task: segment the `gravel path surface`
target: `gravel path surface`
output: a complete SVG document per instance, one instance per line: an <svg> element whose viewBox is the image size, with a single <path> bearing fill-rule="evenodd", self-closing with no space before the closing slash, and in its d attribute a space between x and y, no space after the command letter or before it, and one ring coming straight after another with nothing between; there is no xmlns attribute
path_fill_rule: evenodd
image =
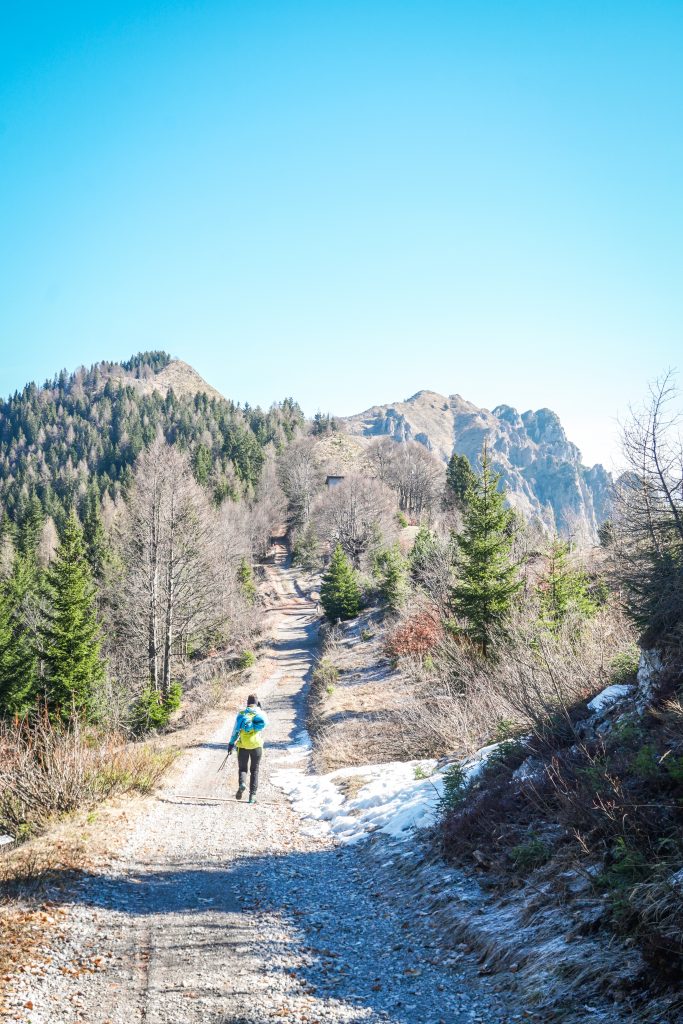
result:
<svg viewBox="0 0 683 1024"><path fill-rule="evenodd" d="M187 753L162 792L147 801L119 855L105 872L88 876L67 894L67 915L62 940L44 952L51 961L22 976L14 990L12 1018L30 1024L199 1024L254 1024L274 1020L297 1022L390 1022L394 1024L457 1024L476 1021L492 1024L527 1019L519 1010L510 1012L464 952L442 950L429 917L411 893L411 881L391 865L398 852L389 842L340 849L331 839L311 836L267 777L288 757L287 748L303 724L305 681L311 662L316 629L310 605L296 594L292 573L283 567L281 563L269 568L271 590L277 594L272 611L274 641L259 693L270 717L258 804L252 806L234 801L236 767L232 759L227 774L217 775L233 715Z"/></svg>

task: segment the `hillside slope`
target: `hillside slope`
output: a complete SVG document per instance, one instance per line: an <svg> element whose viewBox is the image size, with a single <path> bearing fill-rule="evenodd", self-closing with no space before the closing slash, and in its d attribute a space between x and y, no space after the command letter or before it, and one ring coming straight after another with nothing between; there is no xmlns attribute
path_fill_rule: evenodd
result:
<svg viewBox="0 0 683 1024"><path fill-rule="evenodd" d="M578 448L568 440L557 415L548 409L519 413L512 406L502 405L491 411L479 407L457 395L444 396L430 391L419 391L408 400L390 405L379 405L343 420L343 427L349 434L369 438L388 436L400 441L412 440L423 444L446 462L454 451L467 455L475 465L484 443L488 443L495 469L501 473L513 505L526 515L538 517L550 528L565 533L583 531L588 537L595 538L598 526L607 518L611 476L600 464L589 468L583 465Z"/></svg>
<svg viewBox="0 0 683 1024"><path fill-rule="evenodd" d="M9 521L20 525L36 503L59 523L69 506L81 506L89 488L114 500L126 492L137 456L160 432L170 444L178 444L190 454L198 481L213 488L215 499L234 498L258 483L268 444L285 444L304 423L300 408L289 398L265 411L257 408L240 408L207 383L191 366L162 352L145 352L123 363L101 362L70 374L65 369L41 386L33 382L0 403L0 508Z"/></svg>
<svg viewBox="0 0 683 1024"><path fill-rule="evenodd" d="M172 359L166 366L151 376L137 378L131 377L130 373L114 371L110 378L126 384L132 384L142 395L150 395L156 392L166 397L170 389L176 396L183 397L204 394L210 399L223 402L228 401L218 390L211 385L189 364L179 359Z"/></svg>

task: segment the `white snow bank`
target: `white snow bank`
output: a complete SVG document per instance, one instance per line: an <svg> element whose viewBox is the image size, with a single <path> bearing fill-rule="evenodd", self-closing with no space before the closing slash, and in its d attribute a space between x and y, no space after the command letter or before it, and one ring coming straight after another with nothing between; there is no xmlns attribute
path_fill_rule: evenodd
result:
<svg viewBox="0 0 683 1024"><path fill-rule="evenodd" d="M295 810L305 818L318 822L322 826L319 830L333 833L344 843L354 843L377 831L397 839L407 839L414 829L426 828L433 824L444 787L444 775L449 766L439 770L433 759L342 768L325 775L306 775L298 768L284 768L274 774L271 780L288 795ZM460 764L467 782L475 778L498 745L493 743Z"/></svg>
<svg viewBox="0 0 683 1024"><path fill-rule="evenodd" d="M588 709L595 713L602 713L614 705L617 701L631 693L632 687L626 684L612 684L606 688L593 698L587 705Z"/></svg>
<svg viewBox="0 0 683 1024"><path fill-rule="evenodd" d="M6 835L0 835L0 846L2 846L14 842L13 837Z"/></svg>

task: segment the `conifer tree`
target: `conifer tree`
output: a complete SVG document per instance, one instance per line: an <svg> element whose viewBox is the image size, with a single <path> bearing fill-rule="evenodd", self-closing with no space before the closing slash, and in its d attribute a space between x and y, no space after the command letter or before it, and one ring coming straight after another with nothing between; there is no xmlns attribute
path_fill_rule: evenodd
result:
<svg viewBox="0 0 683 1024"><path fill-rule="evenodd" d="M101 581L107 564L111 558L111 552L101 513L99 494L96 486L91 486L88 491L83 518L83 538L86 556L92 572L95 579Z"/></svg>
<svg viewBox="0 0 683 1024"><path fill-rule="evenodd" d="M198 483L203 486L208 484L212 469L213 463L212 451L204 444L199 444L195 452L193 460L193 469L195 478Z"/></svg>
<svg viewBox="0 0 683 1024"><path fill-rule="evenodd" d="M408 594L408 563L402 554L398 544L381 549L377 554L374 561L373 572L379 582L380 593L392 610L397 610L405 604Z"/></svg>
<svg viewBox="0 0 683 1024"><path fill-rule="evenodd" d="M446 478L446 505L454 506L463 511L465 507L469 490L475 486L477 477L466 454L453 453L447 465Z"/></svg>
<svg viewBox="0 0 683 1024"><path fill-rule="evenodd" d="M340 543L335 548L329 565L323 577L321 589L321 601L327 617L332 621L356 617L360 609L360 594L355 573L344 553Z"/></svg>
<svg viewBox="0 0 683 1024"><path fill-rule="evenodd" d="M589 594L588 580L583 570L572 567L570 560L569 544L559 539L555 539L550 546L547 556L547 571L539 583L538 588L542 621L552 629L556 630L572 609L581 616L588 617L596 612L596 604Z"/></svg>
<svg viewBox="0 0 683 1024"><path fill-rule="evenodd" d="M100 627L95 606L95 590L90 569L86 558L82 532L73 510L67 521L56 557L47 574L48 607L44 627L44 654L46 673L46 702L51 712L65 718L74 712L87 718L94 717L96 688L103 678L105 669L101 653Z"/></svg>
<svg viewBox="0 0 683 1024"><path fill-rule="evenodd" d="M436 538L427 525L421 524L415 537L414 543L408 558L411 573L415 578L419 577L421 571L430 558L437 547Z"/></svg>
<svg viewBox="0 0 683 1024"><path fill-rule="evenodd" d="M40 501L36 495L32 494L29 500L20 525L18 540L18 547L23 556L34 557L44 521L44 512Z"/></svg>
<svg viewBox="0 0 683 1024"><path fill-rule="evenodd" d="M485 445L482 453L481 476L477 477L467 491L464 512L464 530L456 539L459 551L458 579L452 590L452 607L456 614L465 620L465 632L475 643L479 644L484 655L488 655L494 634L502 625L509 612L513 598L521 586L511 555L513 536L514 512L505 506L505 491L499 489L500 475L493 472Z"/></svg>
<svg viewBox="0 0 683 1024"><path fill-rule="evenodd" d="M245 600L251 605L255 602L257 594L257 589L255 584L252 566L247 559L243 557L238 568L237 575Z"/></svg>
<svg viewBox="0 0 683 1024"><path fill-rule="evenodd" d="M27 710L34 698L37 681L37 656L35 640L25 620L25 604L30 601L35 583L33 567L19 554L15 560L12 575L0 587L0 715L20 714Z"/></svg>

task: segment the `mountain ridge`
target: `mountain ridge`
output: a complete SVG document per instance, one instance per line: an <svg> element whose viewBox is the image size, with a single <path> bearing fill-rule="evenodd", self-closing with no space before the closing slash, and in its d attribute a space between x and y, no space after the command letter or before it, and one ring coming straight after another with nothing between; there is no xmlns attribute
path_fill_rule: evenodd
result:
<svg viewBox="0 0 683 1024"><path fill-rule="evenodd" d="M569 440L557 414L547 407L519 413L513 405L501 404L490 410L478 406L457 394L445 395L422 388L403 402L376 405L349 417L340 418L341 427L351 435L367 438L388 436L397 441L417 441L446 463L453 452L466 455L475 466L483 446L487 444L494 468L500 473L508 491L511 504L528 516L539 519L549 529L572 535L579 530L595 541L599 526L608 516L612 477L600 463L588 467L583 464L579 448Z"/></svg>

